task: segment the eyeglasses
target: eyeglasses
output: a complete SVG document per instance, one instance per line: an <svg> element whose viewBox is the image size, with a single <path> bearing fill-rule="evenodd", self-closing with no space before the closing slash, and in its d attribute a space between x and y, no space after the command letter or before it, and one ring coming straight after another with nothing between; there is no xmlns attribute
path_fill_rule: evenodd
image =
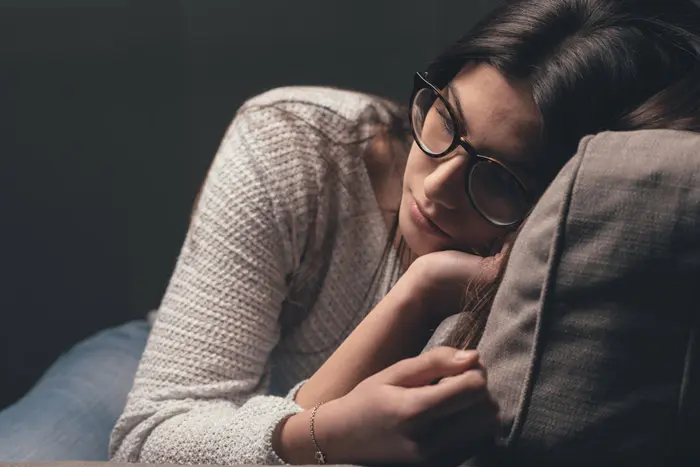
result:
<svg viewBox="0 0 700 467"><path fill-rule="evenodd" d="M498 160L478 154L469 143L452 107L436 87L427 80L426 74L416 73L414 80L414 89L411 97L409 117L415 141L423 152L431 158L440 158L450 153L460 146L470 155L465 172L465 187L470 202L481 216L494 226L505 227L515 225L523 220L532 206L532 198L522 181L508 166Z"/></svg>

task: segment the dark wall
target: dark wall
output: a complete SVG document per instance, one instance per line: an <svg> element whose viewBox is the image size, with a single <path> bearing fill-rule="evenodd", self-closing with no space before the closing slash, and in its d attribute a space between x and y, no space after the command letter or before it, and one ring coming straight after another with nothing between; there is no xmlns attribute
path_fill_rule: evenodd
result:
<svg viewBox="0 0 700 467"><path fill-rule="evenodd" d="M412 72L418 70L446 44L460 35L495 4L495 0L387 1L266 0L248 1L224 0L0 0L0 331L0 408L20 396L52 361L75 342L104 327L139 317L158 305L183 238L192 201L228 121L244 99L271 87L294 84L320 84L352 88L405 100L410 90Z"/></svg>

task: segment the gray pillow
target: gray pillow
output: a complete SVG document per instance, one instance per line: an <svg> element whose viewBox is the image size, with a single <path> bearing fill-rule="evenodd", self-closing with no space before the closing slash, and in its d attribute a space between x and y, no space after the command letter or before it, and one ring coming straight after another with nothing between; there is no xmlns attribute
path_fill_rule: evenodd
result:
<svg viewBox="0 0 700 467"><path fill-rule="evenodd" d="M502 408L503 436L491 452L472 461L473 465L676 465L681 460L700 465L699 398L700 351L695 341L698 328L700 277L700 135L687 132L656 130L624 133L603 133L583 140L575 157L567 164L535 208L514 245L508 269L498 293L479 348L489 373L489 386Z"/></svg>

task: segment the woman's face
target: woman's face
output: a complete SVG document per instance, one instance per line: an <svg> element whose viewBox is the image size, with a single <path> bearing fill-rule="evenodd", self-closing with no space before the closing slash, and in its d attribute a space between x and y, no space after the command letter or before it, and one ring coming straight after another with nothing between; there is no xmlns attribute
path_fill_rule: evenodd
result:
<svg viewBox="0 0 700 467"><path fill-rule="evenodd" d="M411 250L418 256L441 250L456 250L486 254L496 254L500 249L507 229L493 226L476 211L469 200L466 189L465 170L470 156L460 146L449 154L437 159L428 157L414 142L409 155L405 173L399 216L399 228ZM478 153L501 161L513 170L531 191L537 188L535 179L540 129L540 117L529 90L525 86L507 81L496 69L484 63L466 66L442 92L456 113L461 113L466 134L465 138Z"/></svg>

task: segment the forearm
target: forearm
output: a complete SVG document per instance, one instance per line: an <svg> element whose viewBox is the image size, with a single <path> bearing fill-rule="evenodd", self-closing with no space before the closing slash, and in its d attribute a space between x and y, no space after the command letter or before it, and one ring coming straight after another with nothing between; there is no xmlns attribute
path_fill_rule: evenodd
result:
<svg viewBox="0 0 700 467"><path fill-rule="evenodd" d="M307 381L297 394L296 401L302 407L309 408L318 403L333 400L345 395L363 380L402 359L418 354L428 340L433 329L437 323L423 310L424 306L412 299L406 283L399 282L367 316L315 374Z"/></svg>

